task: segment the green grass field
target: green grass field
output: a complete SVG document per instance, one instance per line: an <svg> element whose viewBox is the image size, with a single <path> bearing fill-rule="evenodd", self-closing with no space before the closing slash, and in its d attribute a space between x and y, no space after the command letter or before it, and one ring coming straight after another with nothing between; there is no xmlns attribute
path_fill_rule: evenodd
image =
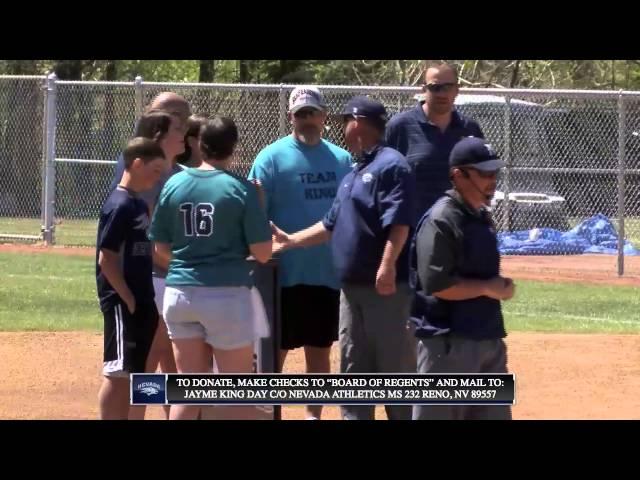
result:
<svg viewBox="0 0 640 480"><path fill-rule="evenodd" d="M97 219L83 220L71 220L63 219L56 225L55 234L55 242L60 245L79 246L91 246L95 245L96 232L97 226ZM39 235L41 227L41 220L30 218L16 218L0 217L0 234L8 234ZM630 218L625 221L626 238L637 248L640 248L640 218ZM572 227L585 219L570 219L570 223Z"/></svg>
<svg viewBox="0 0 640 480"><path fill-rule="evenodd" d="M0 253L0 269L1 273L0 290L0 330L25 331L39 330L44 331L87 330L98 330L101 326L101 318L98 310L95 289L94 263L91 257L65 256L53 254L32 254Z"/></svg>
<svg viewBox="0 0 640 480"><path fill-rule="evenodd" d="M77 330L100 331L102 323L95 292L94 260L90 257L66 256L51 254L32 254L0 253L0 331L62 331ZM517 296L503 305L508 331L574 332L589 333L640 333L640 320L637 313L640 309L640 297L635 287L574 284L556 284L528 281L518 281Z"/></svg>
<svg viewBox="0 0 640 480"><path fill-rule="evenodd" d="M64 219L55 226L55 244L75 246L95 246L97 225L97 219L85 220L66 220ZM42 223L40 219L28 218L16 218L0 217L0 234L27 235L39 235Z"/></svg>

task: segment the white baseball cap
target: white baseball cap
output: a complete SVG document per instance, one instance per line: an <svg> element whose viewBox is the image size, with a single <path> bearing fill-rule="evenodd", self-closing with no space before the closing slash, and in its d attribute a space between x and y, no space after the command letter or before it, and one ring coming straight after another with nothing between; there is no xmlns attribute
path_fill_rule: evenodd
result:
<svg viewBox="0 0 640 480"><path fill-rule="evenodd" d="M322 94L319 89L313 86L301 86L295 88L291 93L289 99L289 112L294 113L304 107L308 107L323 111L326 110L326 105Z"/></svg>

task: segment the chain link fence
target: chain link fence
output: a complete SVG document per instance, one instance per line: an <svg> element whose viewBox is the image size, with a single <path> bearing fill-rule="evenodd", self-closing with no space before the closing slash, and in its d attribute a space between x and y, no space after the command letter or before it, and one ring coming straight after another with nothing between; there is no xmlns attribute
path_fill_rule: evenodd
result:
<svg viewBox="0 0 640 480"><path fill-rule="evenodd" d="M41 237L43 203L44 149L44 76L0 76L0 166L0 240L38 241Z"/></svg>
<svg viewBox="0 0 640 480"><path fill-rule="evenodd" d="M186 97L194 113L205 115L221 114L235 119L241 134L234 165L236 173L245 176L260 149L290 132L286 106L293 85L237 85L148 83L139 78L134 82L71 82L51 80L43 90L44 77L22 78L0 77L0 105L2 164L0 175L0 236L24 234L14 223L18 220L31 219L31 235L37 238L42 224L44 239L65 244L94 245L97 216L113 176L116 157L132 134L137 117L160 91L174 91ZM640 248L640 92L626 92L478 89L461 89L455 105L460 112L477 120L489 140L508 165L500 179L493 207L499 231L512 232L544 227L565 231L598 214L607 218L624 237ZM353 95L367 94L383 102L391 115L415 107L419 89L412 87L321 86L331 113L337 113ZM337 118L328 118L325 139L345 147L341 126ZM622 245L619 241L619 273L622 269ZM551 248L549 254L569 253Z"/></svg>

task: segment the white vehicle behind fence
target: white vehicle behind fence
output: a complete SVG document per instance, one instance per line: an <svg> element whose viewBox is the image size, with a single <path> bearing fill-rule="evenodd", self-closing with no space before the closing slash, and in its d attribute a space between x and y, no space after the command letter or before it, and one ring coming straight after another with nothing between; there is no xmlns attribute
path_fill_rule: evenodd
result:
<svg viewBox="0 0 640 480"><path fill-rule="evenodd" d="M553 165L552 159L548 158L548 141L540 124L549 109L542 104L516 99L510 101L512 121L510 171L508 175L504 171L499 181L497 190L491 204L496 225L499 231L513 231L537 228L552 228L565 231L570 228L567 211L567 200L555 190L552 174L536 167ZM487 127L496 125L495 119L505 115L505 97L493 95L461 94L455 100L456 109L479 122L487 138L504 158L504 146L501 142L505 135L504 131L492 131ZM519 167L534 167L522 172ZM416 95L416 99L420 99L423 95Z"/></svg>

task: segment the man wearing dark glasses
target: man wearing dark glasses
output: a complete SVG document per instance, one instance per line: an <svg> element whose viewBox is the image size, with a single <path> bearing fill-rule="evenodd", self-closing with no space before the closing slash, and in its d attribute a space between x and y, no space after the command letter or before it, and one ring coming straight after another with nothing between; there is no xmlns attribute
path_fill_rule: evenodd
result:
<svg viewBox="0 0 640 480"><path fill-rule="evenodd" d="M317 223L330 208L342 179L351 170L352 160L349 152L321 138L327 114L324 97L315 86L296 87L291 93L289 101L289 118L293 133L268 146L259 153L249 174L250 180L259 180L263 188L268 219L288 231L298 231ZM339 298L339 283L331 261L331 253L328 245L319 245L314 247L281 253L279 259L281 294L281 341L280 364L281 370L289 350L304 347L307 373L330 373L330 348L338 336ZM308 405L306 409L307 419L320 419L322 405Z"/></svg>
<svg viewBox="0 0 640 480"><path fill-rule="evenodd" d="M418 373L507 373L506 345L503 339L506 335L500 303L513 297L516 289L512 279L500 276L500 258L494 226L487 208L495 192L498 173L505 163L498 158L491 146L479 138L467 137L453 147L449 161L449 173L453 187L432 206L419 222L410 249L410 284L414 292L411 316L416 326L416 335L418 339L417 368ZM511 406L471 406L413 405L413 419L511 419Z"/></svg>
<svg viewBox="0 0 640 480"><path fill-rule="evenodd" d="M459 114L454 108L455 99L458 93L458 78L456 70L447 63L428 68L426 72L426 82L423 87L424 100L411 110L397 114L387 124L386 141L389 146L399 151L405 156L415 172L417 185L416 222L450 186L448 175L448 159L452 148L460 139L467 136L485 138L478 123Z"/></svg>

